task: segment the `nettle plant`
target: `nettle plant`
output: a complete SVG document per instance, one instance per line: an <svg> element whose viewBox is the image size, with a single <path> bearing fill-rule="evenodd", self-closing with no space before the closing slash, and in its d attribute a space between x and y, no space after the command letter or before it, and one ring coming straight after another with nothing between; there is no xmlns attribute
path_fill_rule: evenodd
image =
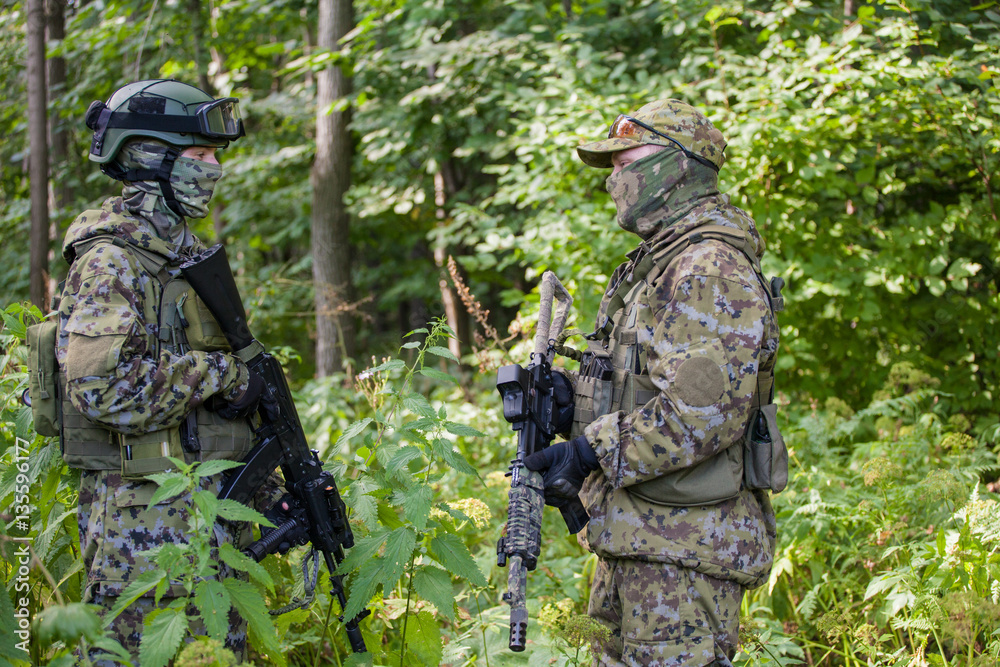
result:
<svg viewBox="0 0 1000 667"><path fill-rule="evenodd" d="M464 542L463 533L484 528L492 517L488 506L478 498L454 498L447 486L455 474L479 476L455 445L454 437L481 438L484 434L472 427L449 420L446 406L435 407L415 386L421 378L458 385L456 378L430 363L459 360L441 343L454 334L443 321L433 321L428 328L416 329L406 336L425 336L424 340L405 342L400 351L411 351L412 360L390 359L358 375L358 386L370 404L373 415L352 423L342 434L338 446L361 439L353 457L352 480L344 495L358 538L337 572L349 576L350 593L343 617L350 618L363 610L374 597L376 617L393 632L372 636L368 642L375 664L441 664L443 655L442 630L436 615L456 623L455 578L467 583L473 592L485 589L489 583ZM376 632L371 621L362 625L367 633Z"/></svg>
<svg viewBox="0 0 1000 667"><path fill-rule="evenodd" d="M217 544L214 527L220 521L251 522L270 527L275 527L257 511L236 501L218 498L211 488L218 475L243 464L238 462L219 460L188 464L172 458L177 470L148 475L159 487L150 500L150 505L188 495L191 499L186 543L165 543L146 552L157 563L157 568L143 573L128 586L104 621L106 627L129 606L151 591L158 606L172 587L178 585L188 594L173 599L147 615L140 645L139 662L146 667L163 667L171 662L186 637L194 637L200 651L208 650L223 665L234 658L223 646L230 629L230 614L235 612L247 621L250 644L273 664L286 665L273 621L268 613L263 594L265 589L273 595L275 584L267 570L230 543Z"/></svg>
<svg viewBox="0 0 1000 667"><path fill-rule="evenodd" d="M788 493L775 497L779 518L779 547L769 584L752 594L782 619L811 664L926 665L995 665L1000 657L1000 530L997 499L982 486L999 472L993 436L972 437L966 417L945 412L941 393L925 388L876 402L856 415L843 405L828 402L825 411L802 418L787 430L795 473Z"/></svg>

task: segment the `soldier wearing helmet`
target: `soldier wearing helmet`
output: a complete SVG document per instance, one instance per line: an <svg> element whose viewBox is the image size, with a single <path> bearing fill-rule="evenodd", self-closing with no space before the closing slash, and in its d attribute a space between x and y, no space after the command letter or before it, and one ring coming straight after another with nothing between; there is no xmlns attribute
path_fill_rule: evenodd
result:
<svg viewBox="0 0 1000 667"><path fill-rule="evenodd" d="M572 438L526 458L526 467L544 472L546 502L557 506L578 493L590 516L584 541L599 557L588 612L610 630L611 640L596 653L597 665L730 666L737 649L740 605L744 592L765 582L772 565L777 529L767 490L784 488L779 475L762 482L749 458L745 465L746 435L762 419L777 443L781 438L773 424L773 373L779 333L774 313L780 297L759 271L764 245L752 219L718 191L718 173L725 161L725 138L700 111L676 99L653 102L614 120L605 139L580 146L576 152L587 166L612 170L606 185L616 206L618 226L638 236L639 244L611 276L575 382Z"/></svg>
<svg viewBox="0 0 1000 667"><path fill-rule="evenodd" d="M178 270L181 262L205 247L189 230L187 219L204 217L222 170L214 153L245 134L235 98L215 99L197 88L171 79L132 82L114 93L108 102L94 102L86 114L86 125L94 132L89 156L107 175L123 183L122 195L107 199L100 209L85 211L69 226L62 253L71 266L59 302L59 329L56 354L63 379L63 458L81 472L78 521L87 583L83 599L110 611L129 583L156 565L144 552L158 544L184 542L193 498L190 493L150 506L149 501L158 486L145 476L171 468L170 456L190 462L217 459L240 460L252 447L251 417L259 401L263 385L231 351L218 326ZM156 608L153 597L142 597L116 618L110 627L136 663L145 616ZM227 645L238 655L245 649L246 623L232 611ZM215 525L217 543L237 541L237 528ZM220 475L203 479L203 488L218 493L223 480ZM168 591L160 606L187 592L176 584Z"/></svg>

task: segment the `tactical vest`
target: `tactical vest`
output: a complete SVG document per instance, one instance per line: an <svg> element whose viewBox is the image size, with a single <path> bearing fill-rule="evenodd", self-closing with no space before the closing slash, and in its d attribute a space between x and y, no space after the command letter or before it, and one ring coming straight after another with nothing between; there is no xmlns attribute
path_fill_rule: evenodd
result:
<svg viewBox="0 0 1000 667"><path fill-rule="evenodd" d="M246 420L229 421L202 407L196 408L179 426L140 434L122 434L93 423L77 410L69 399L65 374L60 368L58 376L58 392L61 421L59 432L65 461L71 467L92 470L120 469L125 476L142 476L174 467L167 456L187 461L220 459L239 460L252 448L253 434ZM100 244L112 244L124 250L135 273L145 272L151 276L144 298L144 320L147 325L148 349L158 358L162 350L181 355L189 351L232 351L219 325L175 265L166 257L134 246L115 236L107 235L91 238L74 246L79 258Z"/></svg>
<svg viewBox="0 0 1000 667"><path fill-rule="evenodd" d="M772 314L783 309L779 281L773 285L765 279L750 240L742 230L719 225L705 225L682 235L663 248L637 257L617 268L610 281L614 288L599 319L598 328L588 336L588 349L582 353L580 370L574 393L574 421L570 437L582 435L586 427L601 416L620 411L630 413L659 395L659 391L650 378L644 346L638 343L638 296L640 291L653 284L666 270L673 260L691 245L707 240L721 241L740 251L747 257L767 294ZM759 370L744 446L731 446L695 466L627 487L632 494L656 504L678 506L714 504L736 496L742 488L769 488L779 492L784 486L781 477L783 442L774 420L776 408L773 403L773 371L775 359L773 355ZM744 465L745 452L755 436L752 429L758 422L757 415L765 416L770 432L769 446L779 450L748 472ZM760 465L776 466L775 474L761 475ZM787 455L785 451L784 465L787 480Z"/></svg>

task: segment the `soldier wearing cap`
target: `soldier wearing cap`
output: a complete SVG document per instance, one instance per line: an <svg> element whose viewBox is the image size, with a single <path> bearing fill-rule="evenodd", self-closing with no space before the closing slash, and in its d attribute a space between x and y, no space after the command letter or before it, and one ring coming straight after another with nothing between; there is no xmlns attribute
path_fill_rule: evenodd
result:
<svg viewBox="0 0 1000 667"><path fill-rule="evenodd" d="M606 139L578 147L578 154L587 166L612 170L606 185L616 205L618 226L638 236L639 244L611 277L575 383L572 438L528 457L526 467L544 472L546 502L557 506L578 493L590 515L585 542L599 557L588 612L610 630L612 639L595 653L596 664L677 667L729 666L737 649L740 605L744 592L765 582L772 565L777 526L767 491L744 482L744 436L759 407L773 404L773 368L779 339L772 290L761 274L759 260L765 247L752 219L718 191L718 173L725 161L725 138L699 110L670 98L651 103L614 121Z"/></svg>
<svg viewBox="0 0 1000 667"><path fill-rule="evenodd" d="M87 210L76 218L66 234L62 253L71 266L59 302L59 330L56 354L63 384L62 447L66 463L81 470L78 519L86 582L83 600L111 610L131 581L157 566L145 552L161 543L185 543L193 500L190 493L148 505L158 486L144 476L171 468L170 456L190 462L217 459L241 460L253 445L249 420L262 394L263 383L233 354L216 323L179 272L180 263L204 248L188 227L188 219L206 217L215 186L223 174L215 153L244 134L236 98L215 99L199 89L173 80L148 80L129 84L113 94L107 103L93 102L85 120L94 133L89 157L109 176L123 183L122 195L107 199L100 210ZM151 591L120 614L110 627L138 664L139 644L147 614L156 609ZM246 622L232 611L227 645L239 656L246 645ZM237 541L236 526L216 524L213 536L217 544ZM187 592L174 581L159 606ZM203 489L219 492L221 474L203 479Z"/></svg>

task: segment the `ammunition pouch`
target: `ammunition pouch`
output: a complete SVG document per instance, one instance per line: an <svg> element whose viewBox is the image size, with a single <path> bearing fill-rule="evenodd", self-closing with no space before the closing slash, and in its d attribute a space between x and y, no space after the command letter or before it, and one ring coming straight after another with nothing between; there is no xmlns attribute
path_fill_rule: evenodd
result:
<svg viewBox="0 0 1000 667"><path fill-rule="evenodd" d="M777 405L772 403L758 407L749 419L744 441L745 459L744 476L743 481L746 488L755 490L760 489L767 489L776 493L784 490L788 480L788 452L776 421Z"/></svg>
<svg viewBox="0 0 1000 667"><path fill-rule="evenodd" d="M573 422L569 439L582 435L585 427L601 416L610 412L613 404L613 379L614 373L609 353L597 344L591 343L588 350L583 353L579 373L574 386L574 405Z"/></svg>
<svg viewBox="0 0 1000 667"><path fill-rule="evenodd" d="M28 390L31 401L31 411L36 432L44 436L58 436L60 419L59 411L60 391L58 365L55 352L58 330L58 320L49 319L27 328L26 336L29 350L28 365Z"/></svg>

